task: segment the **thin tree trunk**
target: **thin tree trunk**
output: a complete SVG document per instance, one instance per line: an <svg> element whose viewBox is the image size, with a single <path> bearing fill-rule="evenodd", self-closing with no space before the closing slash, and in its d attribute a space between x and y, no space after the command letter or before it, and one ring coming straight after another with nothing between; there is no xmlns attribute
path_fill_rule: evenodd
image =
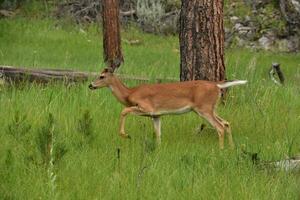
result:
<svg viewBox="0 0 300 200"><path fill-rule="evenodd" d="M180 54L181 58L180 69L180 81L191 80L201 80L220 81L225 79L224 50L224 39L223 16L223 4L222 0L182 0L180 19L180 33L179 37L180 43Z"/></svg>
<svg viewBox="0 0 300 200"><path fill-rule="evenodd" d="M117 0L103 0L103 16L102 14L103 20L103 40L104 56L104 60L107 64L107 66L112 68L114 70L120 66L123 61L123 57L121 47L120 25L119 18L119 1Z"/></svg>

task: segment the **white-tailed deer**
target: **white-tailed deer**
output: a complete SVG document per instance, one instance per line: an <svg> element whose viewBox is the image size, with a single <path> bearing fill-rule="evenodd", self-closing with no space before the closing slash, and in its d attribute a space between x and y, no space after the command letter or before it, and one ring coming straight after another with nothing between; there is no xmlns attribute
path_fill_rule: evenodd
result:
<svg viewBox="0 0 300 200"><path fill-rule="evenodd" d="M215 108L221 93L221 89L236 85L245 84L247 81L240 80L228 82L218 82L220 83L199 80L195 81L178 82L174 83L152 84L145 84L132 88L127 87L114 75L110 69L105 68L98 78L89 85L90 90L105 87L109 87L119 102L126 106L121 113L120 126L120 135L128 139L129 135L125 133L125 118L127 114L132 113L138 115L151 117L153 121L157 140L159 144L161 140L161 127L160 116L168 114L179 114L192 111L203 117L217 130L219 137L219 142L220 148L224 148L224 133L227 132L230 146L233 147L234 145L229 123L216 115Z"/></svg>

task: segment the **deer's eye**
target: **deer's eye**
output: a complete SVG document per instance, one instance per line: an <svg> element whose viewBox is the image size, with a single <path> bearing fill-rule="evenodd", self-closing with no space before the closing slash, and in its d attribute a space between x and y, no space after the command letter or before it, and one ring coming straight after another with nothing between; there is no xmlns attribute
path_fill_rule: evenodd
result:
<svg viewBox="0 0 300 200"><path fill-rule="evenodd" d="M104 79L105 77L104 76L100 76L99 79Z"/></svg>

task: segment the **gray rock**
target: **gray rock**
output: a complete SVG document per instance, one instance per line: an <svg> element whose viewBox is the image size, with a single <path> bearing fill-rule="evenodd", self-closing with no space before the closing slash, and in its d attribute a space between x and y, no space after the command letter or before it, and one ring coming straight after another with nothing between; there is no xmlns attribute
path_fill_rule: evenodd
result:
<svg viewBox="0 0 300 200"><path fill-rule="evenodd" d="M274 43L274 40L268 37L264 36L262 36L258 41L261 48L267 50L271 50Z"/></svg>
<svg viewBox="0 0 300 200"><path fill-rule="evenodd" d="M225 27L224 26L224 30L225 34L229 34L231 31L229 28Z"/></svg>
<svg viewBox="0 0 300 200"><path fill-rule="evenodd" d="M276 41L277 46L279 51L284 52L295 52L299 51L300 45L299 38L294 36L288 38L287 39L283 39Z"/></svg>
<svg viewBox="0 0 300 200"><path fill-rule="evenodd" d="M237 16L233 16L231 17L230 18L231 23L235 24L241 21L240 20Z"/></svg>
<svg viewBox="0 0 300 200"><path fill-rule="evenodd" d="M243 25L248 26L249 26L249 25L252 21L251 17L249 16L245 16L243 22L242 21Z"/></svg>
<svg viewBox="0 0 300 200"><path fill-rule="evenodd" d="M300 50L300 39L296 34L295 36L291 36L289 39L289 46L290 52L295 52Z"/></svg>
<svg viewBox="0 0 300 200"><path fill-rule="evenodd" d="M234 26L234 29L237 31L242 27L244 26L240 23L236 23Z"/></svg>
<svg viewBox="0 0 300 200"><path fill-rule="evenodd" d="M244 26L240 23L236 23L238 24L235 24L234 28L236 32L237 32L239 37L247 40L253 40L255 38L256 32L255 27L245 26Z"/></svg>
<svg viewBox="0 0 300 200"><path fill-rule="evenodd" d="M277 47L278 45L278 50L281 52L289 52L289 41L286 39L282 39L277 41L276 42Z"/></svg>
<svg viewBox="0 0 300 200"><path fill-rule="evenodd" d="M247 15L246 17L245 15L245 21L251 21L251 17Z"/></svg>
<svg viewBox="0 0 300 200"><path fill-rule="evenodd" d="M264 35L269 38L269 39L274 41L276 38L276 33L272 30L268 30Z"/></svg>
<svg viewBox="0 0 300 200"><path fill-rule="evenodd" d="M241 38L237 37L236 38L237 46L240 47L247 47L248 42L245 40Z"/></svg>

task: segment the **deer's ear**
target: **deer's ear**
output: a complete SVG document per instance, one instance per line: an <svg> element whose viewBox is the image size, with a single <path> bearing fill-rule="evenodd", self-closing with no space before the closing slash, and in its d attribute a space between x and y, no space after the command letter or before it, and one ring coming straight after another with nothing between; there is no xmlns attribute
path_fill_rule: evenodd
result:
<svg viewBox="0 0 300 200"><path fill-rule="evenodd" d="M107 67L103 69L102 73L113 73L113 69L108 67Z"/></svg>
<svg viewBox="0 0 300 200"><path fill-rule="evenodd" d="M106 68L104 68L101 73L107 73L108 69Z"/></svg>

